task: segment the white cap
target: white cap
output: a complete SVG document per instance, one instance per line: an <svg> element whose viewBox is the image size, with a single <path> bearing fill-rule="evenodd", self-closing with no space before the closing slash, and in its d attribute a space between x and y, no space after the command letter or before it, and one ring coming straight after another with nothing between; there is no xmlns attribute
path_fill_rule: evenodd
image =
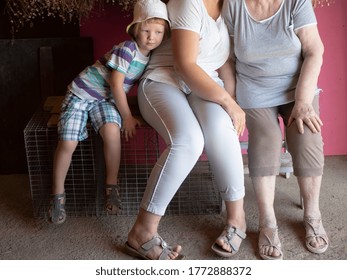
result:
<svg viewBox="0 0 347 280"><path fill-rule="evenodd" d="M160 18L166 20L170 26L170 22L168 18L168 14L166 4L159 0L138 0L135 5L134 7L133 16L133 21L127 26L126 30L127 34L129 30L133 24L142 22L152 18Z"/></svg>

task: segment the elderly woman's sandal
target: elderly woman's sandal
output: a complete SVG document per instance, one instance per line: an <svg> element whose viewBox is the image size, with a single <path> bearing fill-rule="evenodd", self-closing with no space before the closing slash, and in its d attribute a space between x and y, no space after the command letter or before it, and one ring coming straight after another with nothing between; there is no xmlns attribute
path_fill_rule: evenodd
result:
<svg viewBox="0 0 347 280"><path fill-rule="evenodd" d="M112 215L116 215L120 212L121 208L120 189L121 188L117 185L106 185L105 188L105 208L108 214Z"/></svg>
<svg viewBox="0 0 347 280"><path fill-rule="evenodd" d="M235 238L243 240L246 238L246 234L242 231L231 225L226 225L222 235L219 238L223 240L223 242L231 246L231 251L229 252L225 250L219 245L215 242L212 246L211 249L218 255L222 257L228 258L231 257L237 253L239 249L239 244L241 243L235 243Z"/></svg>
<svg viewBox="0 0 347 280"><path fill-rule="evenodd" d="M313 253L319 254L324 253L327 249L329 245L329 241L326 233L322 224L322 222L321 218L314 218L304 217L304 224L306 232L306 246L309 251ZM318 247L315 247L311 245L311 241L312 242L314 238L319 238L323 240L324 244Z"/></svg>
<svg viewBox="0 0 347 280"><path fill-rule="evenodd" d="M61 224L65 222L66 218L65 203L66 197L65 192L62 194L58 194L52 195L49 211L49 221L55 224Z"/></svg>
<svg viewBox="0 0 347 280"><path fill-rule="evenodd" d="M150 252L155 248L153 247L159 246L163 249L161 253L158 257L157 259L160 260L169 260L169 254L174 251L172 246L168 246L166 242L159 236L154 236L151 240L145 243L137 250L130 246L128 242L126 242L125 246L125 250L128 255L142 259L148 260L152 259L148 257ZM184 259L185 255L180 254L174 259L176 260L180 260Z"/></svg>
<svg viewBox="0 0 347 280"><path fill-rule="evenodd" d="M277 227L273 228L267 227L260 227L258 246L260 257L265 260L282 260L283 258L283 254L280 241L278 235L278 229ZM277 256L267 255L261 252L264 247L272 247L278 251L279 255Z"/></svg>

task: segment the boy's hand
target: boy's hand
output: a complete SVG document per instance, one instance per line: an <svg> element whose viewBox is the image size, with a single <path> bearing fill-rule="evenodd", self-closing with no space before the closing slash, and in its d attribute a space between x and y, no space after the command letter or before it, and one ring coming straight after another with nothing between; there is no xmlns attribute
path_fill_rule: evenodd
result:
<svg viewBox="0 0 347 280"><path fill-rule="evenodd" d="M142 126L139 120L132 116L129 117L123 120L123 123L121 131L122 132L122 136L124 136L126 141L128 141L128 140L136 135L136 127Z"/></svg>

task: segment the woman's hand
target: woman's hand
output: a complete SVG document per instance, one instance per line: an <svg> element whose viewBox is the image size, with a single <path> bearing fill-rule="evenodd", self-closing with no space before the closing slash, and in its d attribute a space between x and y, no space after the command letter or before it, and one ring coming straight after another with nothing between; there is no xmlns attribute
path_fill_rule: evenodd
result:
<svg viewBox="0 0 347 280"><path fill-rule="evenodd" d="M238 136L242 136L246 127L246 115L245 113L237 103L236 103L232 98L230 103L226 106L224 108L229 115L233 122L235 130L236 130Z"/></svg>
<svg viewBox="0 0 347 280"><path fill-rule="evenodd" d="M314 110L312 104L308 103L295 102L291 115L288 122L288 126L289 126L295 121L299 132L302 134L304 133L304 123L313 133L317 133L321 131L321 127L323 123L318 115Z"/></svg>

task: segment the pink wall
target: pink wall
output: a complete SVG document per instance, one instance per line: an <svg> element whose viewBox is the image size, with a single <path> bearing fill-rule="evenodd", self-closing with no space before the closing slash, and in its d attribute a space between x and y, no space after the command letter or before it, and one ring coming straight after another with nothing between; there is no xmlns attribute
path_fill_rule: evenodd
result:
<svg viewBox="0 0 347 280"><path fill-rule="evenodd" d="M325 155L347 155L347 50L347 20L342 13L347 11L347 1L343 0L335 0L335 4L328 7L321 8L317 8L316 12L320 33L325 46L324 63L319 81L319 85L324 91L321 97L321 117L324 123L323 134L325 145ZM131 15L121 11L120 7L114 6L107 6L107 9L100 14L92 17L81 26L80 35L94 38L94 54L95 58L99 58L115 44L129 38L125 32L125 27L131 20Z"/></svg>
<svg viewBox="0 0 347 280"><path fill-rule="evenodd" d="M319 30L325 46L324 62L319 81L319 85L324 91L321 97L321 116L324 123L323 134L325 145L325 154L330 155L338 155L347 154L347 65L347 19L344 14L347 10L347 0L335 0L335 4L328 7L320 8L316 9Z"/></svg>

